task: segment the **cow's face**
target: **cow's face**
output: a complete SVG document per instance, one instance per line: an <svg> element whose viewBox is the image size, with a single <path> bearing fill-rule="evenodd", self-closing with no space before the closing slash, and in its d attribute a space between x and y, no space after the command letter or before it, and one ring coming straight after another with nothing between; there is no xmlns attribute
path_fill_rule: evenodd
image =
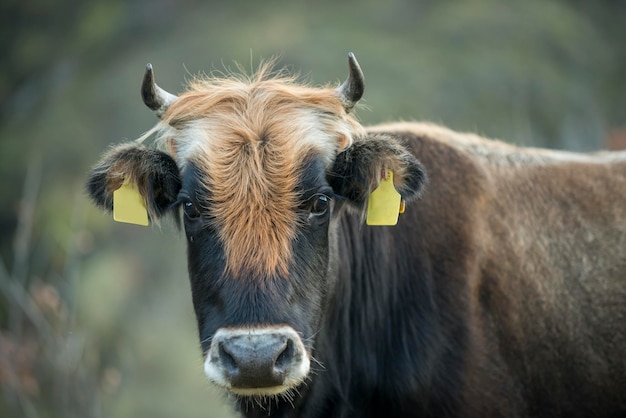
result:
<svg viewBox="0 0 626 418"><path fill-rule="evenodd" d="M188 248L188 265L206 375L213 382L239 395L276 395L302 384L309 374L316 335L321 329L328 294L334 291L335 224L342 210L362 211L368 195L377 186L383 169L393 169L396 187L406 200L417 196L424 180L423 168L405 148L393 138L365 135L361 126L347 114L362 93L362 74L351 56L351 76L340 89L316 89L295 85L290 80L262 77L252 80L206 80L193 83L188 91L179 97L166 94L153 84L151 69L143 89L145 102L163 117L156 129L160 151L135 144L125 144L110 151L94 169L88 188L97 205L110 210L112 193L126 179L136 184L153 219L174 208L181 208Z"/></svg>

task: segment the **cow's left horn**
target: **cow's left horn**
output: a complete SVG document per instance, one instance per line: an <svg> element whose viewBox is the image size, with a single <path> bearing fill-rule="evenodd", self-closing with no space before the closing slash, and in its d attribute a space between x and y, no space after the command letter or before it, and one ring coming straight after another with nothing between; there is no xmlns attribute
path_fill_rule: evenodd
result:
<svg viewBox="0 0 626 418"><path fill-rule="evenodd" d="M160 88L155 82L154 74L151 63L147 64L142 84L141 93L144 103L157 114L160 119L167 109L178 97Z"/></svg>
<svg viewBox="0 0 626 418"><path fill-rule="evenodd" d="M351 51L348 55L349 69L349 75L345 82L337 89L337 92L346 112L350 112L361 98L364 92L364 77L361 69L353 53Z"/></svg>

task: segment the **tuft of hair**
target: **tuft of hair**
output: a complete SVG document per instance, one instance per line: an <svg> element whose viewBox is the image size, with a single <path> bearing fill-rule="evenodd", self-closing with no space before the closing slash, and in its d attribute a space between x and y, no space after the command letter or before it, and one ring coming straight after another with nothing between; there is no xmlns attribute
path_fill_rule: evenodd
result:
<svg viewBox="0 0 626 418"><path fill-rule="evenodd" d="M274 96L276 100L289 101L292 105L299 103L317 108L321 111L332 112L338 115L346 115L345 110L338 97L335 88L330 86L314 87L303 81L299 75L284 67L277 69L276 64L276 58L268 61L263 61L253 73L247 74L242 67L238 66L239 72L230 71L216 74L194 76L188 83L186 90L173 104L163 116L163 122L174 127L189 121L204 117L219 104L244 101L252 96L265 93Z"/></svg>

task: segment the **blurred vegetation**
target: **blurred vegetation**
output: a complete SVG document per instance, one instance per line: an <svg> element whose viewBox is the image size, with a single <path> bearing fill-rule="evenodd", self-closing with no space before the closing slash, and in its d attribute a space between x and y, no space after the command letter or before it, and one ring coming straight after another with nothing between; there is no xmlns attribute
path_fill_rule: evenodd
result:
<svg viewBox="0 0 626 418"><path fill-rule="evenodd" d="M145 63L153 62L160 85L173 92L180 91L190 74L233 66L255 67L260 59L279 55L283 65L302 71L304 78L316 84L339 83L347 75L346 52L355 51L366 77L365 106L357 112L365 124L394 119L426 119L523 145L586 150L626 145L626 3L618 0L527 1L471 0L462 2L426 0L356 1L229 2L109 0L5 1L0 4L0 198L5 202L0 211L0 416L49 417L230 417L231 411L204 380L186 274L183 242L173 228L152 229L116 224L90 206L81 190L89 168L109 145L137 137L155 122L154 115L143 106L138 91Z"/></svg>

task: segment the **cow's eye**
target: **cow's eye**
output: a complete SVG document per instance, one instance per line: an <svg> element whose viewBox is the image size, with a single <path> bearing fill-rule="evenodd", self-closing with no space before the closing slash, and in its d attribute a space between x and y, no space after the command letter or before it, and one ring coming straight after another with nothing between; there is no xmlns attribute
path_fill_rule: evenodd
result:
<svg viewBox="0 0 626 418"><path fill-rule="evenodd" d="M182 204L183 206L183 210L185 214L186 217L190 219L197 219L200 215L200 213L196 206L193 202L189 200L185 200Z"/></svg>
<svg viewBox="0 0 626 418"><path fill-rule="evenodd" d="M325 214L328 210L330 202L330 198L325 195L318 195L314 200L311 209L311 214L316 215L321 215Z"/></svg>

